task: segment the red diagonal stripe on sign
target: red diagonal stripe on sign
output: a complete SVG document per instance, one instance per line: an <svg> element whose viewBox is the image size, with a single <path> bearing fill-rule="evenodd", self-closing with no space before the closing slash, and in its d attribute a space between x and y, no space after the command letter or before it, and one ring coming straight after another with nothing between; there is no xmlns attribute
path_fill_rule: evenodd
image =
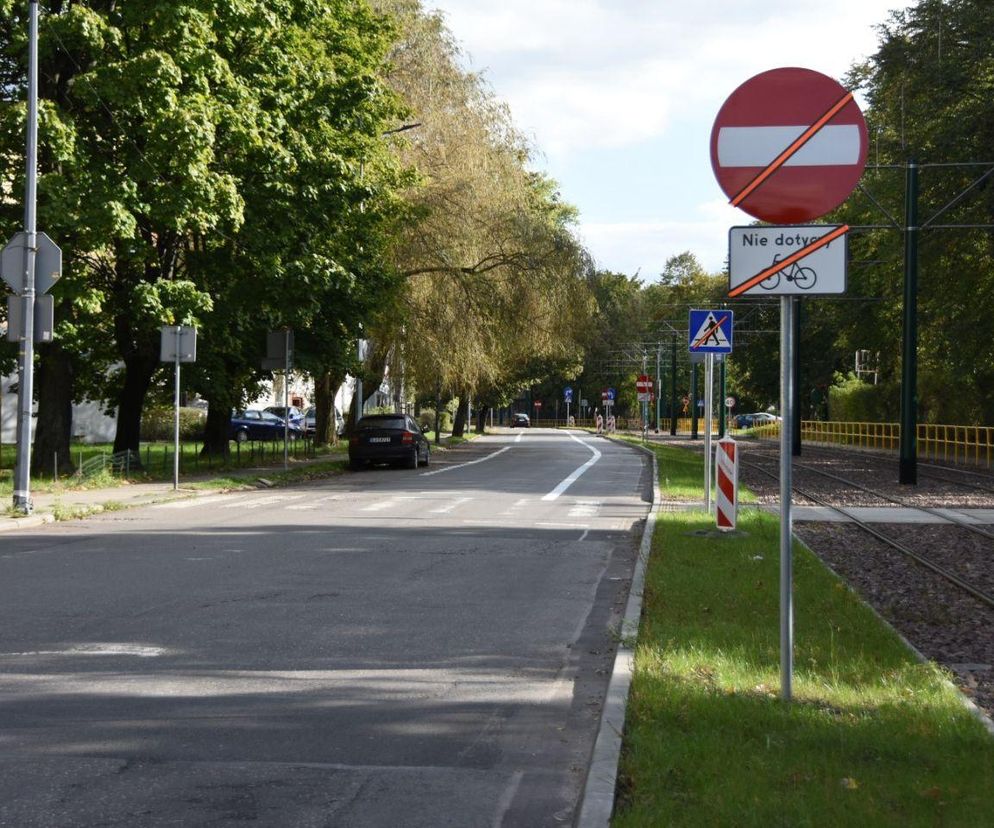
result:
<svg viewBox="0 0 994 828"><path fill-rule="evenodd" d="M735 455L735 448L736 444L734 442L726 441L721 441L719 444L726 455L734 463Z"/></svg>
<svg viewBox="0 0 994 828"><path fill-rule="evenodd" d="M730 201L731 206L737 206L784 164L809 141L840 111L853 99L853 92L848 92L780 154Z"/></svg>
<svg viewBox="0 0 994 828"><path fill-rule="evenodd" d="M782 270L845 234L850 229L848 225L842 225L803 248L790 255L786 258L772 265L729 291L728 296L733 299L755 286L770 276Z"/></svg>
<svg viewBox="0 0 994 828"><path fill-rule="evenodd" d="M734 502L735 496L734 487L730 478L723 473L719 473L717 481L719 489L720 489L730 503Z"/></svg>
<svg viewBox="0 0 994 828"><path fill-rule="evenodd" d="M708 339L713 333L719 329L724 322L728 319L727 313L722 319L718 320L705 334L694 343L693 347L696 348L700 347L702 343Z"/></svg>
<svg viewBox="0 0 994 828"><path fill-rule="evenodd" d="M730 518L719 508L717 511L717 518L716 522L719 527L732 527L733 525Z"/></svg>

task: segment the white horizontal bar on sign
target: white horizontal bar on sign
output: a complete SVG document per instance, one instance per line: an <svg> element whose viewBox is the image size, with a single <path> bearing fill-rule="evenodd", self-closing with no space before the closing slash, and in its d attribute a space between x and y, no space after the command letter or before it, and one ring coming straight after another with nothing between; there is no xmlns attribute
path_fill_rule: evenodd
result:
<svg viewBox="0 0 994 828"><path fill-rule="evenodd" d="M767 167L806 130L808 126L763 126L759 127L724 127L720 129L718 139L718 159L720 167ZM854 165L859 161L861 146L861 134L857 125L831 125L822 128L786 162L784 166L809 166Z"/></svg>

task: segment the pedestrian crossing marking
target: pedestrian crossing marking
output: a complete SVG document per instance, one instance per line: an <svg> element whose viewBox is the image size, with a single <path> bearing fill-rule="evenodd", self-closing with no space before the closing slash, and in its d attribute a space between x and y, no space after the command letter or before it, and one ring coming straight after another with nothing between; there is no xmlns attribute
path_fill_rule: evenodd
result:
<svg viewBox="0 0 994 828"><path fill-rule="evenodd" d="M451 512L461 505L468 502L472 501L473 497L464 497L457 499L448 505L431 510L431 513L436 514L446 514Z"/></svg>

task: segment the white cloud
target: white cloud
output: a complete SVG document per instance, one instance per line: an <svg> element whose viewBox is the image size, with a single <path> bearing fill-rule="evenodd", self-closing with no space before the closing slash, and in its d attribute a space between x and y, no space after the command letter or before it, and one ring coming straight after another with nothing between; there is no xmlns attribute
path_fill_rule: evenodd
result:
<svg viewBox="0 0 994 828"><path fill-rule="evenodd" d="M581 223L580 235L586 245L593 251L599 266L609 269L631 274L639 271L639 278L648 282L654 281L662 271L667 259L688 250L694 253L707 271L716 272L723 268L728 253L727 240L729 227L748 223L750 218L720 199L698 205L694 218L683 221L649 221Z"/></svg>
<svg viewBox="0 0 994 828"><path fill-rule="evenodd" d="M687 116L691 106L713 116L721 102L738 84L760 71L782 65L803 65L837 77L876 46L872 25L882 22L893 0L782 0L740 0L736 2L661 3L644 0L503 0L435 0L477 67L485 69L499 96L509 101L516 121L550 156L593 147L633 144L665 133L673 115Z"/></svg>
<svg viewBox="0 0 994 828"><path fill-rule="evenodd" d="M838 78L877 47L875 26L887 21L890 7L906 5L898 0L620 0L427 0L425 5L441 8L455 37L472 57L472 69L482 69L498 96L509 103L516 125L537 145L539 162L556 175L565 199L574 202L588 219L581 232L595 259L605 268L655 278L669 256L691 249L710 271L723 267L728 226L748 222L746 215L713 198L719 193L707 159L708 134L724 98L751 76L777 66L805 66Z"/></svg>

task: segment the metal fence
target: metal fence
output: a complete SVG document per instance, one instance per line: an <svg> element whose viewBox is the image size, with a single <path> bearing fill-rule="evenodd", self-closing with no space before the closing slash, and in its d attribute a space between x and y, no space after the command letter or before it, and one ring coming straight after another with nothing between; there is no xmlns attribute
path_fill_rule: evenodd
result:
<svg viewBox="0 0 994 828"><path fill-rule="evenodd" d="M919 458L991 468L994 463L994 428L978 426L919 424L917 428L917 450ZM864 449L891 452L900 451L900 423L845 422L801 420L802 441ZM754 428L755 435L762 439L778 439L781 424L775 423Z"/></svg>
<svg viewBox="0 0 994 828"><path fill-rule="evenodd" d="M78 477L85 478L106 472L128 478L132 471L140 470L144 473L172 473L174 453L173 443L165 444L146 444L140 452L128 451L118 453L104 452L84 459L81 451L76 465ZM275 463L283 459L283 441L250 441L242 444L235 441L227 460L209 455L202 457L199 445L194 452L180 452L180 473L186 473ZM290 441L288 453L292 458L313 457L315 453L313 441L307 438Z"/></svg>

